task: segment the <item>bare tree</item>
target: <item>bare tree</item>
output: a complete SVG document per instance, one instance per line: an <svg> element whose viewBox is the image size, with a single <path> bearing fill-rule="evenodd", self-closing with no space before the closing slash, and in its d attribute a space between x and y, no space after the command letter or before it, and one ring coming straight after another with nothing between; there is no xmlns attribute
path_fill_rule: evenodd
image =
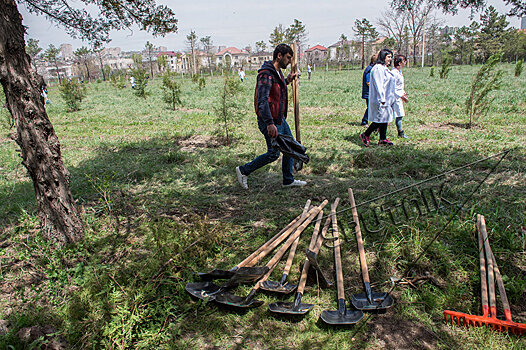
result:
<svg viewBox="0 0 526 350"><path fill-rule="evenodd" d="M42 232L44 238L61 243L74 243L82 239L84 235L83 223L70 190L70 174L62 161L60 144L44 107L44 100L41 94L44 83L43 79L32 69L30 57L26 54L24 37L26 30L22 22L22 17L14 0L0 0L0 79L7 102L7 106L16 126L15 142L19 145L22 162L33 182L36 198L37 210ZM177 20L172 10L164 6L157 6L153 0L111 0L95 2L88 0L76 1L98 7L100 16L95 18L86 10L71 7L68 0L56 1L38 0L26 1L18 0L32 13L46 15L48 19L64 26L70 35L90 41L99 40L108 41L110 30L127 28L134 23L158 36L177 30Z"/></svg>
<svg viewBox="0 0 526 350"><path fill-rule="evenodd" d="M406 16L402 12L395 9L390 9L382 12L381 17L377 19L377 25L381 30L382 34L395 40L395 50L399 52L402 51L403 44L404 28L406 25Z"/></svg>
<svg viewBox="0 0 526 350"><path fill-rule="evenodd" d="M96 54L99 60L100 67L103 78L103 81L106 81L106 73L104 69L104 66L102 58L102 52L104 49L103 43L100 41L95 41L92 45L92 52Z"/></svg>
<svg viewBox="0 0 526 350"><path fill-rule="evenodd" d="M148 57L150 69L151 77L153 78L154 76L153 67L153 63L152 56L153 58L153 53L155 49L154 45L148 41L147 41L145 45L145 49L147 57Z"/></svg>
<svg viewBox="0 0 526 350"><path fill-rule="evenodd" d="M196 55L197 43L198 38L195 32L195 31L192 30L187 36L186 38L186 42L190 49L191 49L192 61L192 67L193 75L196 75L197 73Z"/></svg>
<svg viewBox="0 0 526 350"><path fill-rule="evenodd" d="M422 43L422 34L424 30L426 22L430 16L434 8L435 4L432 0L404 0L399 3L398 7L393 7L395 11L399 11L405 15L407 20L407 25L411 38L412 43L413 65L417 65L418 43Z"/></svg>
<svg viewBox="0 0 526 350"><path fill-rule="evenodd" d="M207 59L208 67L211 71L212 67L212 58L213 54L212 50L213 42L210 36L207 36L200 38L200 40L203 50L205 52Z"/></svg>
<svg viewBox="0 0 526 350"><path fill-rule="evenodd" d="M75 57L78 65L84 65L86 72L88 81L92 80L91 79L89 65L91 57L91 50L84 46L82 46L75 51L74 54Z"/></svg>

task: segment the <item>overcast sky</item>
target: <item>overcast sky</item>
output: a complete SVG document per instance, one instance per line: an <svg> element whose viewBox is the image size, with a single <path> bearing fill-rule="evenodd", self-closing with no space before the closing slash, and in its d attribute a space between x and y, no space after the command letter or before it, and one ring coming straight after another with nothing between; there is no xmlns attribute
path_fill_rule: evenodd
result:
<svg viewBox="0 0 526 350"><path fill-rule="evenodd" d="M210 35L214 44L243 48L249 45L253 47L256 41L264 40L268 44L269 35L278 24L288 27L296 18L303 22L308 33L308 46L319 44L327 46L336 42L342 33L352 39L353 35L352 28L355 20L365 18L374 23L388 7L389 1L383 0L329 0L321 1L305 0L301 1L249 0L210 0L176 1L165 0L156 2L173 8L178 20L178 32L162 37L154 37L136 28L111 33L112 40L107 46L120 48L126 51L143 49L147 40L158 46L166 46L170 51L186 50L185 37L193 29L199 37ZM64 30L52 24L43 16L36 16L27 12L23 5L19 5L19 9L23 16L23 22L28 28L26 38L34 38L40 41L39 46L46 49L51 43L57 46L63 43L71 43L75 49L88 43L70 38ZM436 16L444 20L445 25L454 26L468 25L470 12L462 9L456 16L443 15L440 11L435 11ZM506 13L508 9L502 0L489 0L487 5L492 5L501 13ZM515 17L508 19L510 25L519 28L520 20ZM479 14L475 14L475 19L479 21ZM71 0L73 4L80 2Z"/></svg>

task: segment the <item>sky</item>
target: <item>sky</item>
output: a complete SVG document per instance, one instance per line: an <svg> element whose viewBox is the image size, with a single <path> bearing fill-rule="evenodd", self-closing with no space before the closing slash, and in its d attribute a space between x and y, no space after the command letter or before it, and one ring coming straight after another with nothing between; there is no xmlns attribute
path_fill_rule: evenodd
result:
<svg viewBox="0 0 526 350"><path fill-rule="evenodd" d="M158 0L157 3L169 6L175 13L178 20L178 31L163 37L154 37L136 27L129 30L115 31L110 34L112 41L105 46L110 47L120 47L123 51L142 50L148 40L156 46L165 46L168 50L181 51L188 49L185 43L186 36L191 30L195 31L198 37L211 36L214 45L243 48L249 45L254 49L256 41L264 40L268 44L269 35L277 25L281 24L286 28L297 19L304 23L308 36L307 46L311 47L320 44L327 47L337 41L342 33L352 39L354 35L352 28L356 19L366 18L374 24L381 14L389 9L389 0L307 0L299 1L293 0L285 1L265 0L205 0L183 1ZM44 17L28 13L24 6L19 4L19 10L23 17L23 24L28 27L26 39L31 38L39 40L39 46L45 49L51 44L58 46L63 43L72 44L74 49L83 46L88 46L88 43L73 39L61 28L53 24ZM444 21L444 25L453 26L470 25L470 10L460 10L456 16L446 15L437 10L434 14ZM509 10L505 5L503 0L488 0L487 4L495 7L499 13L505 13ZM507 17L512 27L520 27L520 19ZM80 1L70 0L73 5L80 6ZM474 19L479 21L479 14L476 14Z"/></svg>

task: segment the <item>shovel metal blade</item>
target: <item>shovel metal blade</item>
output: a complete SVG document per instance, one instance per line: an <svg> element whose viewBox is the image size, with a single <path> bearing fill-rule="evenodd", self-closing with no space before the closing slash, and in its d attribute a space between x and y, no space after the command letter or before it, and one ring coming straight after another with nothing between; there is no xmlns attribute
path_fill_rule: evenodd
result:
<svg viewBox="0 0 526 350"><path fill-rule="evenodd" d="M294 302L277 302L269 304L269 311L276 313L284 314L297 315L301 315L305 314L313 308L314 304L299 303L296 306Z"/></svg>
<svg viewBox="0 0 526 350"><path fill-rule="evenodd" d="M228 292L217 294L213 300L218 303L230 306L241 308L246 308L257 307L263 304L265 302L258 300L254 299L255 292L253 289L250 294L246 297L241 297Z"/></svg>
<svg viewBox="0 0 526 350"><path fill-rule="evenodd" d="M303 161L295 159L293 161L293 165L294 171L298 172L303 169Z"/></svg>
<svg viewBox="0 0 526 350"><path fill-rule="evenodd" d="M228 283L230 285L241 284L246 283L250 283L258 280L270 270L266 265L262 267L242 267L236 270L233 275L230 279Z"/></svg>
<svg viewBox="0 0 526 350"><path fill-rule="evenodd" d="M324 310L320 316L323 321L328 324L333 325L350 325L358 323L364 316L362 311L358 310L350 310L346 309L344 300L340 299L338 302L339 306L338 310Z"/></svg>
<svg viewBox="0 0 526 350"><path fill-rule="evenodd" d="M320 281L322 286L327 288L328 287L332 287L333 283L328 280L323 273L318 263L317 258L317 254L310 250L307 250L306 255L310 263L310 266L314 268L318 274L319 281Z"/></svg>
<svg viewBox="0 0 526 350"><path fill-rule="evenodd" d="M195 283L187 283L185 288L188 293L197 298L204 300L208 299L213 300L218 292L222 292L223 288L213 283L209 282L197 282Z"/></svg>
<svg viewBox="0 0 526 350"><path fill-rule="evenodd" d="M267 280L261 284L261 289L271 292L275 292L279 293L288 294L292 292L297 288L297 284L288 283L282 284L279 282L273 281L269 281Z"/></svg>
<svg viewBox="0 0 526 350"><path fill-rule="evenodd" d="M361 293L352 295L351 302L354 307L359 310L369 311L384 310L389 308L393 306L394 300L389 293L372 293L372 304L365 293Z"/></svg>
<svg viewBox="0 0 526 350"><path fill-rule="evenodd" d="M229 279L234 276L234 274L237 269L227 270L215 269L207 273L199 272L197 274L202 280L207 281L217 279Z"/></svg>

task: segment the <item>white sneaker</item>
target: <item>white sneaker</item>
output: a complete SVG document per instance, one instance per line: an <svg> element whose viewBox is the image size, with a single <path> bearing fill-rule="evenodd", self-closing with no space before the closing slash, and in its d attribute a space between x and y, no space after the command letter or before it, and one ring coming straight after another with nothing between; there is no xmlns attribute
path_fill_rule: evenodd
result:
<svg viewBox="0 0 526 350"><path fill-rule="evenodd" d="M248 176L242 174L239 167L240 166L236 167L236 172L238 181L242 188L247 190L248 188Z"/></svg>
<svg viewBox="0 0 526 350"><path fill-rule="evenodd" d="M306 185L307 183L306 181L296 180L295 179L292 183L285 185L283 183L282 187L286 188L287 187L302 187Z"/></svg>

